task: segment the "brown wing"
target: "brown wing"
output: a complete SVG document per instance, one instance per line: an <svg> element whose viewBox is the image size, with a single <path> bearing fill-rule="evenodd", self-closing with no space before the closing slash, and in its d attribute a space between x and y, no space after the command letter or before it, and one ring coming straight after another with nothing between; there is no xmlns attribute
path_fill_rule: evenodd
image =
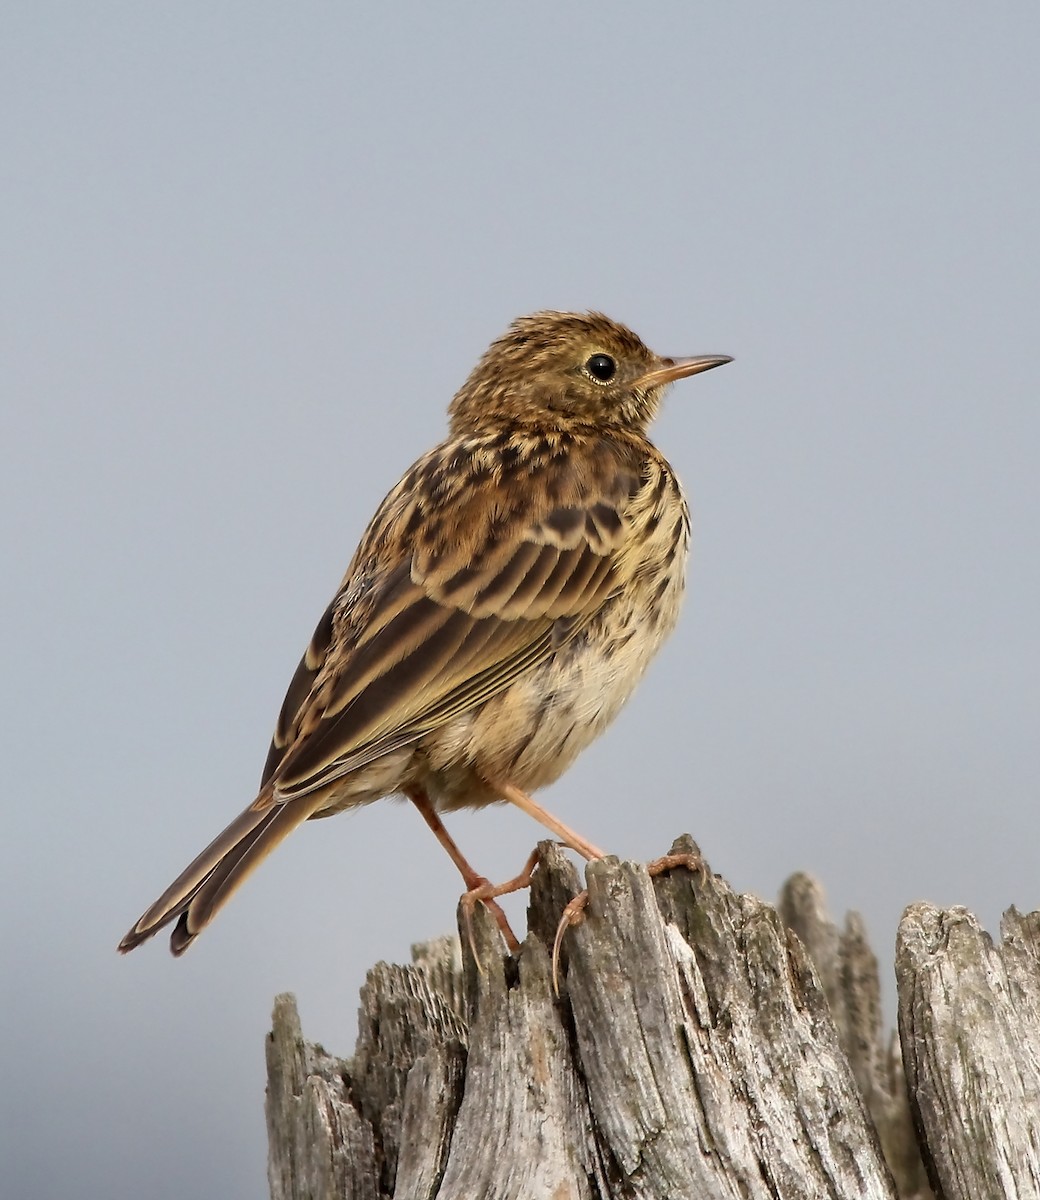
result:
<svg viewBox="0 0 1040 1200"><path fill-rule="evenodd" d="M590 621L617 585L618 550L624 539L626 506L641 484L641 462L626 463L616 447L592 441L580 459L571 448L542 444L526 454L509 442L448 443L421 460L384 501L293 678L282 709L258 798L204 850L125 936L119 949L129 950L178 917L170 943L181 954L257 864L298 824L319 812L328 785L394 749L410 743L507 687Z"/></svg>
<svg viewBox="0 0 1040 1200"><path fill-rule="evenodd" d="M284 757L291 726L308 695L328 652L332 637L334 616L339 593L323 615L291 681L284 699L261 779L261 789L266 785Z"/></svg>
<svg viewBox="0 0 1040 1200"><path fill-rule="evenodd" d="M299 798L419 737L507 687L516 676L543 660L591 619L617 584L616 553L625 533L624 510L639 481L639 472L621 469L614 454L606 454L581 477L562 454L533 472L529 462L473 479L463 491L447 492L441 475L458 469L458 460L441 453L408 488L391 494L373 525L370 553L360 555L298 669L268 761L278 800ZM288 710L307 679L311 687L291 715Z"/></svg>

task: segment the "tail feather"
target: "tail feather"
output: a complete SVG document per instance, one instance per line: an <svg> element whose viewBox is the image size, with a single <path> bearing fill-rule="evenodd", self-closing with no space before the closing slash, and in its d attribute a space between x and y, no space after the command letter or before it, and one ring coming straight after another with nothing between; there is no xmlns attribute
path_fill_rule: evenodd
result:
<svg viewBox="0 0 1040 1200"><path fill-rule="evenodd" d="M309 816L318 801L309 797L283 804L274 804L262 793L259 799L242 813L203 850L141 917L119 943L118 952L126 954L176 919L177 923L171 935L171 951L176 955L182 954L251 872L286 836Z"/></svg>
<svg viewBox="0 0 1040 1200"><path fill-rule="evenodd" d="M183 953L202 930L209 924L231 896L245 880L282 841L285 837L310 816L319 801L315 799L309 804L298 800L281 805L265 814L265 820L241 840L199 885L189 902L181 911L170 941L172 953L178 956Z"/></svg>

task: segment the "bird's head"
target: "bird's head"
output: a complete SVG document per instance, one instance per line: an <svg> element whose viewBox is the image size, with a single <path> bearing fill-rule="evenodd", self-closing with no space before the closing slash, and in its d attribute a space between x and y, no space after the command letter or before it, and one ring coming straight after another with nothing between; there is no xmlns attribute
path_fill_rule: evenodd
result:
<svg viewBox="0 0 1040 1200"><path fill-rule="evenodd" d="M665 388L674 381L732 361L728 356L674 358L657 356L628 328L596 311L582 314L546 311L519 318L488 349L450 405L451 431L457 436L486 432L517 422L555 417L643 431L656 414Z"/></svg>

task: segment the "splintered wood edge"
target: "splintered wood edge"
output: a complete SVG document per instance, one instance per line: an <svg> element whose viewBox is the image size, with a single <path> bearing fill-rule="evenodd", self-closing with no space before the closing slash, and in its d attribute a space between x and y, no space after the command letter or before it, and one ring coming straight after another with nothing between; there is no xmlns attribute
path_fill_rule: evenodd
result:
<svg viewBox="0 0 1040 1200"><path fill-rule="evenodd" d="M1003 917L1001 943L997 945L969 910L959 907L944 909L921 903L908 907L898 927L896 961L900 1040L914 1115L920 1130L933 1180L948 1194L985 1198L1036 1194L1040 1188L1040 912L1023 916L1012 909Z"/></svg>

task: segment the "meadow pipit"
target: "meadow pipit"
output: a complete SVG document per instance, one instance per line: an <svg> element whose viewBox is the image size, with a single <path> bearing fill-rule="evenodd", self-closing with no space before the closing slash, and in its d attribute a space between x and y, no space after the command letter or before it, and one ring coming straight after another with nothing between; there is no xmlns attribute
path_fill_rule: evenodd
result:
<svg viewBox="0 0 1040 1200"><path fill-rule="evenodd" d="M533 801L530 793L554 781L614 718L676 621L683 592L689 533L689 514L677 478L645 434L669 383L731 361L726 356L668 359L653 354L632 331L602 315L543 312L519 319L490 347L451 403L448 438L413 465L378 509L288 688L256 799L192 862L124 937L118 949L128 952L173 920L172 953L182 953L254 868L299 824L399 792L413 801L461 871L469 894L488 901L515 946L487 881L470 867L440 822L440 813L509 800L588 860L603 853Z"/></svg>

